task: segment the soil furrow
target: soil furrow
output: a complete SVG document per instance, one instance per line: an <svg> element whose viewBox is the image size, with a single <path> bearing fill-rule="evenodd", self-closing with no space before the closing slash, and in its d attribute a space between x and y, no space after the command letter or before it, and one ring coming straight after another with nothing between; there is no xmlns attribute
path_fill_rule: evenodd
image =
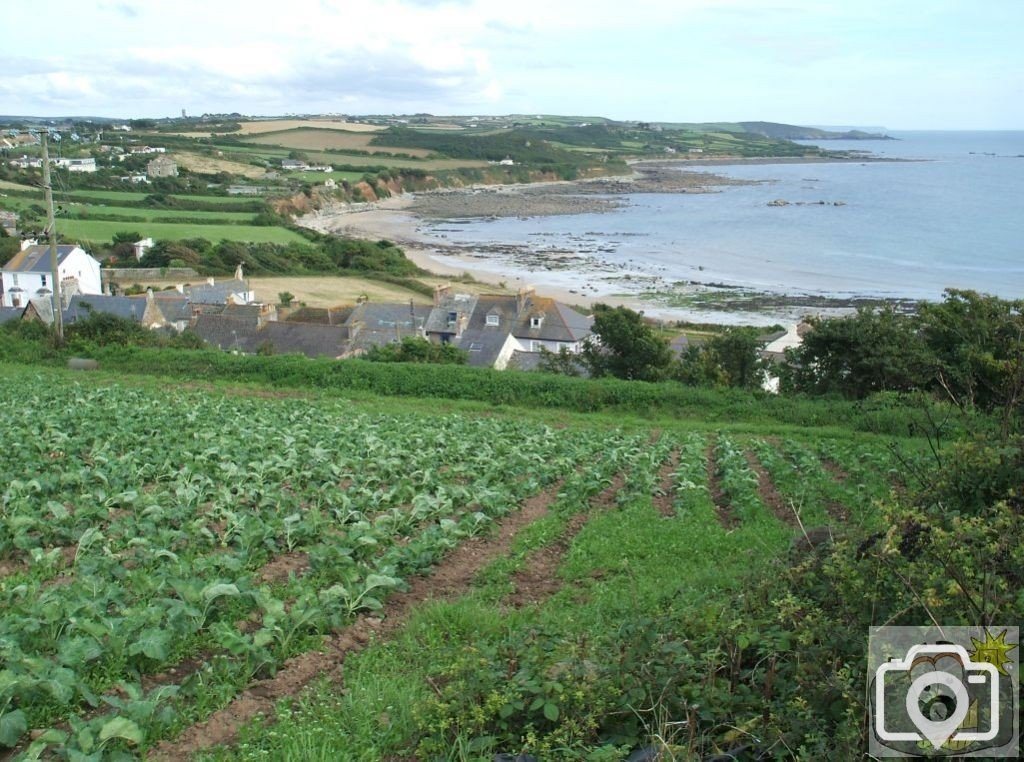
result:
<svg viewBox="0 0 1024 762"><path fill-rule="evenodd" d="M560 537L552 543L538 549L527 558L522 568L513 574L514 591L504 599L507 604L517 608L539 602L556 593L563 585L557 574L557 570L573 541L593 515L595 510L608 510L616 505L616 497L625 483L625 475L620 473L613 480L612 484L592 499L587 509L573 515L568 521Z"/></svg>
<svg viewBox="0 0 1024 762"><path fill-rule="evenodd" d="M707 474L709 494L714 505L719 522L727 530L735 529L739 524L739 519L732 507L723 489L714 452L715 443L713 439L708 442L707 453Z"/></svg>
<svg viewBox="0 0 1024 762"><path fill-rule="evenodd" d="M669 458L662 466L659 472L659 480L656 492L652 497L653 504L664 517L669 518L676 516L675 506L674 477L679 464L680 454L678 449L672 452Z"/></svg>
<svg viewBox="0 0 1024 762"><path fill-rule="evenodd" d="M275 703L302 690L321 674L330 673L339 679L346 655L362 649L375 638L386 635L400 628L413 610L426 600L454 598L467 591L474 577L484 566L507 552L516 534L520 529L544 516L556 498L562 481L543 492L524 501L520 509L499 522L494 533L486 537L470 538L453 550L427 576L409 579L409 590L389 595L382 616L361 615L350 625L332 634L320 650L299 655L287 661L273 678L253 683L228 705L205 720L186 729L173 741L165 741L156 746L147 758L154 760L176 760L187 758L200 750L234 742L240 727L258 715L273 717Z"/></svg>
<svg viewBox="0 0 1024 762"><path fill-rule="evenodd" d="M744 455L749 466L756 475L758 480L758 493L762 501L780 521L794 527L799 526L795 514L775 485L770 476L755 454L749 450L745 450Z"/></svg>

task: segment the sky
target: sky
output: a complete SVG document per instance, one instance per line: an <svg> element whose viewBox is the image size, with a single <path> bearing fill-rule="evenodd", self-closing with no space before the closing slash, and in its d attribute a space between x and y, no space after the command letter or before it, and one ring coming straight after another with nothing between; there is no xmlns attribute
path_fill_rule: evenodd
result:
<svg viewBox="0 0 1024 762"><path fill-rule="evenodd" d="M650 121L773 121L807 125L866 126L899 129L1024 129L1024 0L572 0L289 0L273 3L262 0L50 0L45 3L12 3L3 9L3 43L0 47L0 113L39 116L79 115L135 118L239 112L246 115L325 114L566 114Z"/></svg>

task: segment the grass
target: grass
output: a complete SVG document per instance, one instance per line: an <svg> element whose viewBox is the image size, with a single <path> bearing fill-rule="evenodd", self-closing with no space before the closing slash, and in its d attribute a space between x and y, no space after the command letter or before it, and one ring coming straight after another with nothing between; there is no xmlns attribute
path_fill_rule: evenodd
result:
<svg viewBox="0 0 1024 762"><path fill-rule="evenodd" d="M15 183L3 180L0 180L0 189L4 189L24 191L28 190L31 191L38 191L41 190L32 186Z"/></svg>
<svg viewBox="0 0 1024 762"><path fill-rule="evenodd" d="M174 240L200 237L215 242L226 240L259 243L265 242L282 244L295 243L309 243L305 238L285 228L265 226L146 222L104 221L69 219L58 223L58 231L67 238L85 241L110 241L116 233L124 230L129 226L145 237ZM187 216L189 212L183 212L181 216Z"/></svg>
<svg viewBox="0 0 1024 762"><path fill-rule="evenodd" d="M257 216L250 212L214 211L199 211L176 209L135 208L86 204L70 204L68 210L73 217L80 220L92 215L112 215L127 218L131 221L141 218L147 222L157 222L165 220L180 220L184 218L228 224L233 223L249 223Z"/></svg>

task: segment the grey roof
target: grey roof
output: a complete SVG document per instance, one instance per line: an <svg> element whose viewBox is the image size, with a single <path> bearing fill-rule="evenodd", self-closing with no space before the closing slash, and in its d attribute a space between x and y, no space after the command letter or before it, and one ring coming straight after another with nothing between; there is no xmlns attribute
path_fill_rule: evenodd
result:
<svg viewBox="0 0 1024 762"><path fill-rule="evenodd" d="M0 325L11 320L20 319L24 312L25 307L0 307Z"/></svg>
<svg viewBox="0 0 1024 762"><path fill-rule="evenodd" d="M185 292L193 303L200 304L225 304L232 294L246 293L250 290L244 280L229 280L212 285L204 284L187 287Z"/></svg>
<svg viewBox="0 0 1024 762"><path fill-rule="evenodd" d="M519 313L513 333L516 337L569 343L579 342L592 334L592 318L577 312L567 305L552 299L531 296ZM535 329L532 325L533 316L542 316L541 325Z"/></svg>
<svg viewBox="0 0 1024 762"><path fill-rule="evenodd" d="M191 320L192 316L192 305L188 298L180 294L176 298L168 297L155 297L155 304L168 322L172 323Z"/></svg>
<svg viewBox="0 0 1024 762"><path fill-rule="evenodd" d="M87 319L92 312L110 314L136 322L141 322L146 308L146 298L119 296L93 295L75 294L62 314L62 319L65 324L70 324L78 321Z"/></svg>
<svg viewBox="0 0 1024 762"><path fill-rule="evenodd" d="M274 321L266 324L255 337L253 346L254 350L269 344L277 354L294 353L302 353L309 357L339 357L346 352L348 329L344 326L332 326Z"/></svg>
<svg viewBox="0 0 1024 762"><path fill-rule="evenodd" d="M363 349L388 344L410 336L421 336L423 330L432 308L424 306L414 306L407 304L379 304L366 302L357 306L345 322L351 337L352 349Z"/></svg>
<svg viewBox="0 0 1024 762"><path fill-rule="evenodd" d="M531 371L538 370L542 354L538 352L525 352L517 350L513 352L506 369L512 370Z"/></svg>
<svg viewBox="0 0 1024 762"><path fill-rule="evenodd" d="M508 338L511 325L510 318L514 318L515 306L515 297L483 295L477 298L476 308L471 315L467 326L457 343L458 348L469 351L468 364L480 367L493 367L503 346ZM487 316L497 314L500 322L497 326L487 326Z"/></svg>
<svg viewBox="0 0 1024 762"><path fill-rule="evenodd" d="M454 334L455 330L448 318L450 313L470 315L474 312L479 297L476 295L457 294L444 297L439 304L432 309L426 322L425 329L427 333Z"/></svg>
<svg viewBox="0 0 1024 762"><path fill-rule="evenodd" d="M254 341L258 332L256 321L246 320L238 320L215 315L200 314L192 330L207 343L227 351L238 351L247 352L254 351Z"/></svg>
<svg viewBox="0 0 1024 762"><path fill-rule="evenodd" d="M5 265L3 269L10 272L42 272L47 273L51 271L52 267L50 259L49 245L32 245L19 252ZM58 265L62 264L71 253L80 247L74 245L57 245Z"/></svg>

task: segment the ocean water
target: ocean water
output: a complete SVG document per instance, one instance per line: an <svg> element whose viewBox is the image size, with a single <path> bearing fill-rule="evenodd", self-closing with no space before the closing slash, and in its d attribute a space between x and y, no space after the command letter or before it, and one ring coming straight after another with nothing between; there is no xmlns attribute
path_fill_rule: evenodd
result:
<svg viewBox="0 0 1024 762"><path fill-rule="evenodd" d="M588 288L597 293L636 288L644 276L666 285L680 281L727 284L785 293L935 299L947 288L968 288L1009 298L1024 298L1024 131L1006 132L894 132L895 141L824 141L824 148L867 151L875 155L915 161L712 166L702 170L761 183L727 188L708 194L635 194L626 196L624 207L609 213L435 223L427 227L454 244L475 247L512 243L536 252L567 251L576 254L579 270L553 270L510 260L499 253L481 258L475 265L496 272L511 272L525 280ZM768 206L776 198L790 202L789 206Z"/></svg>

